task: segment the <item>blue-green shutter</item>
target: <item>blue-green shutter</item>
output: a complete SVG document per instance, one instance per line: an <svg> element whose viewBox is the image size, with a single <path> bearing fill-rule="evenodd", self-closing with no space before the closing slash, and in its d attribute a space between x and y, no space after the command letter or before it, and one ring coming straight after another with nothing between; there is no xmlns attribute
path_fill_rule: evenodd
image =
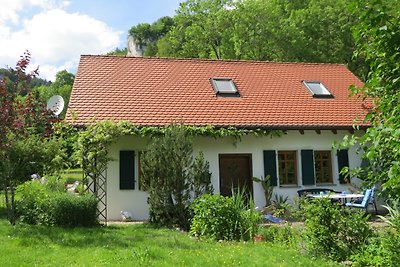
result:
<svg viewBox="0 0 400 267"><path fill-rule="evenodd" d="M342 149L344 150L338 150L337 152L338 164L339 176L339 180L340 184L342 184L346 183L345 178L345 176L339 172L345 167L349 167L348 150L346 149Z"/></svg>
<svg viewBox="0 0 400 267"><path fill-rule="evenodd" d="M313 150L301 150L301 156L302 176L302 184L305 185L314 185L315 183L314 163L314 159Z"/></svg>
<svg viewBox="0 0 400 267"><path fill-rule="evenodd" d="M120 151L120 157L119 161L120 165L120 189L135 189L135 152L133 151Z"/></svg>
<svg viewBox="0 0 400 267"><path fill-rule="evenodd" d="M265 176L270 175L270 184L273 186L277 186L277 177L276 158L276 154L275 150L265 150L263 151L264 159L264 174Z"/></svg>

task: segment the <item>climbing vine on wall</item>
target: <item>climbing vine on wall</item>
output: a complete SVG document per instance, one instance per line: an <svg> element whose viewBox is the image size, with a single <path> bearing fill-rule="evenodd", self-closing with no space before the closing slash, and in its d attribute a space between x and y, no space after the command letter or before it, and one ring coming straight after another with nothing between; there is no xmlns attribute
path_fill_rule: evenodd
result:
<svg viewBox="0 0 400 267"><path fill-rule="evenodd" d="M99 163L105 163L111 160L108 155L108 146L117 140L121 135L132 135L144 137L148 137L161 136L165 134L166 128L165 126L136 126L130 122L124 121L116 123L109 121L100 122L90 125L83 131L80 134L78 142L78 149L79 157L82 161L79 163L89 162L95 159ZM243 129L231 127L197 126L189 126L181 124L179 126L184 128L188 135L195 136L204 136L216 138L231 137L235 140L241 140L242 137L249 135L278 137L282 135L284 131L263 129ZM93 174L93 169L87 170Z"/></svg>
<svg viewBox="0 0 400 267"><path fill-rule="evenodd" d="M78 147L77 151L81 166L83 166L84 178L96 178L104 172L107 164L111 159L108 152L109 146L117 140L121 135L132 135L144 137L151 137L164 135L167 128L164 126L138 126L126 121L122 121L117 123L109 121L105 121L89 125L85 130L81 131L78 141ZM228 137L232 137L234 142L239 140L245 135L280 137L283 133L282 131L262 129L241 129L233 127L226 127L228 128L209 126L190 126L179 124L186 131L188 135L195 136L204 136L216 138Z"/></svg>

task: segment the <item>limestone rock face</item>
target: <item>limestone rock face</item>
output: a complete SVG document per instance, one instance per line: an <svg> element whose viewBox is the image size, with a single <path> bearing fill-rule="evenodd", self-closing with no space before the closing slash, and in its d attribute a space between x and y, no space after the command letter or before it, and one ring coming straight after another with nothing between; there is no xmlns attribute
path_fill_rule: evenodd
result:
<svg viewBox="0 0 400 267"><path fill-rule="evenodd" d="M139 44L139 42L133 36L129 35L128 40L128 46L127 44L128 51L127 56L138 57L143 57L144 53L146 49L146 46L144 45Z"/></svg>

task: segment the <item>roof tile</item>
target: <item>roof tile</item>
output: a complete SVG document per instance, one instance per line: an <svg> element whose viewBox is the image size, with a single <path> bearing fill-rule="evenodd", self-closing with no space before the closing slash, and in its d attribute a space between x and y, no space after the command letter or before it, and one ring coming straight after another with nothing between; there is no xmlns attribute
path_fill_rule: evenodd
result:
<svg viewBox="0 0 400 267"><path fill-rule="evenodd" d="M361 99L355 97L349 98L349 85L363 86L362 82L342 64L284 63L253 61L227 61L188 59L122 57L110 56L82 56L80 62L75 80L67 114L67 121L79 124L87 124L92 122L94 118L98 120L128 120L137 125L165 125L175 121L183 122L190 125L209 125L222 126L280 128L340 128L351 127L357 115L362 119L367 111ZM240 97L221 97L216 95L210 83L210 78L223 77L232 78L236 84L240 93ZM335 97L327 99L314 98L301 82L305 80L322 82ZM77 114L77 120L72 121L71 111Z"/></svg>

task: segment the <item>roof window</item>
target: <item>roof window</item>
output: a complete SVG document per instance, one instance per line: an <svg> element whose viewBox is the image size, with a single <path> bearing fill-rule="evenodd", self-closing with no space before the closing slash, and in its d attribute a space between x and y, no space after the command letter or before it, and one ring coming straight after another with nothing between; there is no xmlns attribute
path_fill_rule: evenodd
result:
<svg viewBox="0 0 400 267"><path fill-rule="evenodd" d="M317 81L303 81L303 83L305 86L311 93L315 98L333 98L333 96L330 92L321 82Z"/></svg>
<svg viewBox="0 0 400 267"><path fill-rule="evenodd" d="M231 78L211 78L210 80L213 88L216 94L222 96L228 96L239 97L240 95L237 88L235 84Z"/></svg>

